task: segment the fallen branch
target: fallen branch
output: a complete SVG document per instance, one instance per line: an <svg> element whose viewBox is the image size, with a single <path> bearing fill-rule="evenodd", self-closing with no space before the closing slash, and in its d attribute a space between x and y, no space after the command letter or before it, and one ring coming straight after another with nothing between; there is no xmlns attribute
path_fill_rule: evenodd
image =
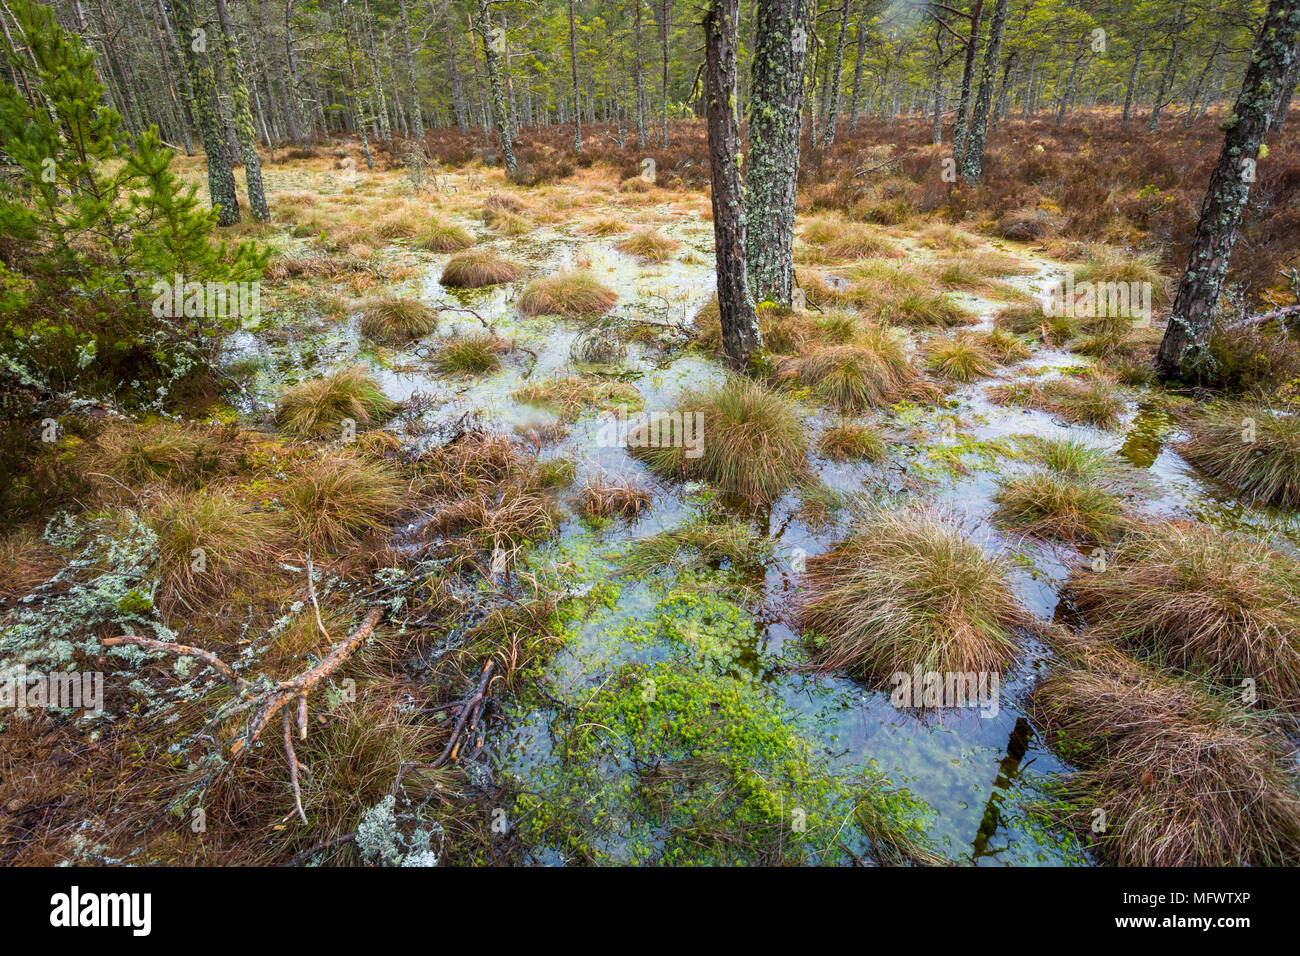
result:
<svg viewBox="0 0 1300 956"><path fill-rule="evenodd" d="M212 667L242 690L248 684L233 669L213 653L199 648L132 635L123 635L118 637L103 638L100 643L107 647L119 646L124 644L136 646L143 649L163 652L178 656L195 657Z"/></svg>
<svg viewBox="0 0 1300 956"><path fill-rule="evenodd" d="M1285 319L1291 316L1300 316L1300 304L1288 306L1266 313L1244 318L1222 326L1222 329L1226 331L1264 323L1269 321L1280 320L1284 337L1286 333Z"/></svg>

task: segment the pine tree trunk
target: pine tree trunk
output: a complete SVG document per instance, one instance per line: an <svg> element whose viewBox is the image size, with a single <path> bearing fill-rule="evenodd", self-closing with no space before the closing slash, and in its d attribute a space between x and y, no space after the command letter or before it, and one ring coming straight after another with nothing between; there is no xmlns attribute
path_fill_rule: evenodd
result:
<svg viewBox="0 0 1300 956"><path fill-rule="evenodd" d="M244 81L245 73L228 10L226 0L215 0L221 32L230 87L234 123L245 168L246 188L251 213L257 221L268 222L270 218L262 177L248 88Z"/></svg>
<svg viewBox="0 0 1300 956"><path fill-rule="evenodd" d="M746 215L741 185L739 128L736 116L738 0L710 0L703 19L705 42L704 89L708 130L717 284L722 344L727 361L736 369L745 369L754 350L762 345L746 274Z"/></svg>
<svg viewBox="0 0 1300 956"><path fill-rule="evenodd" d="M1254 174L1254 165L1273 110L1279 85L1296 58L1296 38L1300 30L1300 0L1271 0L1231 117L1225 123L1225 140L1207 190L1186 270L1181 280L1157 358L1157 367L1163 376L1176 379L1193 371L1203 356L1211 332L1216 309Z"/></svg>
<svg viewBox="0 0 1300 956"><path fill-rule="evenodd" d="M662 58L662 123L661 144L665 149L668 145L669 87L669 52L671 0L661 0L661 20L660 24L661 36Z"/></svg>
<svg viewBox="0 0 1300 956"><path fill-rule="evenodd" d="M360 137L362 141L363 149L368 169L374 169L373 157L370 150L365 118L355 104L362 100L357 77L349 24L350 16L346 9L340 14L343 26L348 65L352 88L350 97L353 101L353 112Z"/></svg>
<svg viewBox="0 0 1300 956"><path fill-rule="evenodd" d="M581 120L581 107L579 95L577 62L576 53L576 32L573 0L568 0L569 32L569 45L574 111L574 153L581 153L582 149Z"/></svg>
<svg viewBox="0 0 1300 956"><path fill-rule="evenodd" d="M207 162L209 191L212 204L219 208L218 223L224 227L241 221L235 181L225 138L225 131L217 96L212 57L216 37L209 35L199 17L198 0L171 0L176 15L181 36L188 38L182 49L194 97L193 114L199 127ZM194 30L201 31L196 37Z"/></svg>
<svg viewBox="0 0 1300 956"><path fill-rule="evenodd" d="M1180 38L1184 22L1183 18L1185 10L1185 4L1180 8L1171 31L1171 42L1169 54L1157 89L1150 119L1147 127L1149 131L1155 131L1158 126L1160 114L1177 65Z"/></svg>
<svg viewBox="0 0 1300 956"><path fill-rule="evenodd" d="M757 0L755 7L755 44L751 73L751 98L748 122L749 166L745 180L747 210L754 212L762 226L750 229L745 242L754 299L790 306L793 280L793 241L797 177L800 150L801 110L807 54L808 0Z"/></svg>
<svg viewBox="0 0 1300 956"><path fill-rule="evenodd" d="M1127 124L1130 119L1137 77L1144 48L1139 44L1135 51L1127 83L1121 122Z"/></svg>
<svg viewBox="0 0 1300 956"><path fill-rule="evenodd" d="M978 88L969 129L967 144L961 159L961 175L968 184L974 185L980 180L995 73L998 63L1007 10L1007 0L996 0Z"/></svg>
<svg viewBox="0 0 1300 956"><path fill-rule="evenodd" d="M407 12L406 0L400 0L400 17L404 43L410 95L412 103L411 110L411 121L413 126L415 138L420 141L423 149L424 131L424 123L416 75L414 54L410 40L410 29Z"/></svg>
<svg viewBox="0 0 1300 956"><path fill-rule="evenodd" d="M851 134L856 132L859 115L860 94L864 64L865 43L867 34L867 18L864 12L859 15L857 26L856 58L851 97L849 126Z"/></svg>
<svg viewBox="0 0 1300 956"><path fill-rule="evenodd" d="M977 50L984 0L975 0L970 16L970 26L966 46L962 82L957 111L957 123L954 139L954 159L960 160L966 146Z"/></svg>
<svg viewBox="0 0 1300 956"><path fill-rule="evenodd" d="M836 115L839 108L839 104L843 58L849 15L849 0L843 0L843 2L834 55L830 65L830 71L828 81L826 120L819 147L824 151L833 143L836 129Z"/></svg>
<svg viewBox="0 0 1300 956"><path fill-rule="evenodd" d="M632 0L634 12L635 77L638 147L642 149L646 148L648 141L647 114L647 106L642 48L642 0Z"/></svg>
<svg viewBox="0 0 1300 956"><path fill-rule="evenodd" d="M517 165L509 132L504 79L500 65L499 52L494 46L489 34L491 27L488 0L477 0L477 26L484 49L484 60L488 77L491 119L493 126L497 133L506 169L514 173Z"/></svg>

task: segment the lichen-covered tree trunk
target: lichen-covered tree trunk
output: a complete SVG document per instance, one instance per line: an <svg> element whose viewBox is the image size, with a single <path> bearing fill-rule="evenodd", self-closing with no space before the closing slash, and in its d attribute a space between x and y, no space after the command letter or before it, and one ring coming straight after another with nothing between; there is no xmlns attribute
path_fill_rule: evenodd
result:
<svg viewBox="0 0 1300 956"><path fill-rule="evenodd" d="M977 93L970 122L967 144L961 156L961 176L968 184L975 185L980 179L995 77L1007 13L1007 0L996 0Z"/></svg>
<svg viewBox="0 0 1300 956"><path fill-rule="evenodd" d="M414 137L422 143L424 139L424 124L419 92L416 76L414 54L410 40L410 29L407 12L406 0L400 0L400 15L404 44L407 70L411 101L411 122L413 127Z"/></svg>
<svg viewBox="0 0 1300 956"><path fill-rule="evenodd" d="M492 38L488 0L478 0L476 25L484 50L484 60L488 77L491 121L498 136L504 163L508 171L513 172L517 166L509 131L504 78L500 62L499 52Z"/></svg>
<svg viewBox="0 0 1300 956"><path fill-rule="evenodd" d="M217 96L215 76L211 59L213 37L209 36L199 13L199 0L172 0L181 36L187 38L182 50L193 96L192 112L198 125L206 156L210 202L219 209L218 224L224 226L236 224L240 219L235 180L225 138L225 131Z"/></svg>
<svg viewBox="0 0 1300 956"><path fill-rule="evenodd" d="M346 9L341 13L351 88L350 98L353 102L353 114L361 140L368 170L374 168L373 156L370 150L365 118L357 104L363 101L360 90L356 71L354 54L349 23L349 14Z"/></svg>
<svg viewBox="0 0 1300 956"><path fill-rule="evenodd" d="M1296 39L1300 29L1300 0L1271 0L1232 114L1224 120L1225 140L1207 190L1186 270L1181 280L1157 358L1157 369L1166 378L1187 376L1202 359L1254 174L1262 139L1267 131L1270 115L1275 106L1278 87L1296 57Z"/></svg>
<svg viewBox="0 0 1300 956"><path fill-rule="evenodd" d="M647 107L642 46L642 0L632 0L634 12L635 77L638 147L644 150L648 141L648 132L646 115Z"/></svg>
<svg viewBox="0 0 1300 956"><path fill-rule="evenodd" d="M935 34L936 60L931 76L932 118L932 144L937 145L942 144L942 89L943 71L946 58L946 34L941 16L936 12L935 16L936 26Z"/></svg>
<svg viewBox="0 0 1300 956"><path fill-rule="evenodd" d="M736 112L738 0L707 0L703 22L705 41L704 85L710 158L712 206L714 223L716 271L722 345L725 356L733 368L746 369L752 354L761 344L754 308L748 285L746 266L746 215L740 175L741 153Z"/></svg>
<svg viewBox="0 0 1300 956"><path fill-rule="evenodd" d="M841 77L849 14L849 0L843 0L835 50L829 69L826 118L819 146L824 150L833 143L836 129L836 117L839 107Z"/></svg>
<svg viewBox="0 0 1300 956"><path fill-rule="evenodd" d="M581 153L582 149L581 122L581 107L579 95L576 49L576 31L573 0L568 0L569 34L569 45L574 111L574 147L575 153Z"/></svg>
<svg viewBox="0 0 1300 956"><path fill-rule="evenodd" d="M267 223L270 219L261 172L248 88L244 80L244 68L237 44L226 0L215 0L222 37L222 43L230 86L233 117L242 158L245 166L246 188L251 213L256 220Z"/></svg>
<svg viewBox="0 0 1300 956"><path fill-rule="evenodd" d="M660 29L662 57L662 116L661 145L666 148L668 143L669 89L669 43L671 27L671 0L661 0L661 11Z"/></svg>
<svg viewBox="0 0 1300 956"><path fill-rule="evenodd" d="M955 132L953 158L960 160L966 146L968 134L974 72L984 0L976 0L969 15L970 27L967 37L962 81L957 110L957 123Z"/></svg>
<svg viewBox="0 0 1300 956"><path fill-rule="evenodd" d="M745 179L747 208L758 217L747 237L748 266L754 299L790 306L792 294L795 199L800 146L801 114L807 53L809 0L756 0L754 15L756 19L749 116L749 167Z"/></svg>

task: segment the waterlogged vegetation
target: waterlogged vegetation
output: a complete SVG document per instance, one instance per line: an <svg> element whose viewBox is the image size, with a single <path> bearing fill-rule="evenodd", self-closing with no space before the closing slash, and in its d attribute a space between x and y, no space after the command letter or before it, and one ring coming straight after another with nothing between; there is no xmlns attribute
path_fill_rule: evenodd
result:
<svg viewBox="0 0 1300 956"><path fill-rule="evenodd" d="M1300 448L1295 349L1283 325L1210 344L1216 371L1193 390L1155 382L1153 329L1068 293L1068 307L1043 306L1063 289L1103 283L1149 284L1158 316L1172 304L1165 261L1133 247L1132 225L1065 223L1058 205L975 215L917 196L889 154L846 180L819 168L799 193L793 251L797 297L755 308L762 346L743 369L728 360L707 184L683 168L657 180L612 157L572 164L541 142L519 164L448 134L441 152L346 136L261 166L271 220L216 231L206 220L188 257L218 275L262 274L261 314L208 329L175 328L212 351L210 369L172 368L130 388L58 401L48 437L28 441L0 551L0 665L105 673L102 713L67 706L0 721L0 859L22 863L1060 865L1286 864L1300 861L1300 798L1294 760L1300 702ZM114 367L85 344L60 360L111 381ZM206 200L204 159L175 157L169 168ZM48 345L44 325L22 336L27 355Z"/></svg>

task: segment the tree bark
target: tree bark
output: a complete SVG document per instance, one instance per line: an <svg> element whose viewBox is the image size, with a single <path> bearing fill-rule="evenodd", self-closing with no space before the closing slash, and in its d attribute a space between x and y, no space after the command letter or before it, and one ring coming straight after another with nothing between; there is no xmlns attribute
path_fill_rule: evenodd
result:
<svg viewBox="0 0 1300 956"><path fill-rule="evenodd" d="M807 55L808 0L755 0L755 46L751 70L751 98L748 127L749 143L749 167L746 177L746 208L761 216L762 227L748 230L746 246L754 298L788 307L791 303L793 279L793 237L801 126L801 111Z"/></svg>
<svg viewBox="0 0 1300 956"><path fill-rule="evenodd" d="M517 165L509 132L504 80L500 64L499 53L495 48L489 34L491 27L488 0L477 0L478 11L477 26L484 49L484 59L488 76L491 120L497 133L506 169L510 172L516 171Z"/></svg>
<svg viewBox="0 0 1300 956"><path fill-rule="evenodd" d="M199 127L207 162L210 202L219 209L218 223L224 227L241 221L236 188L217 97L216 84L211 58L212 44L217 38L209 34L199 17L197 0L172 0L183 42L182 49L194 99L192 112Z"/></svg>
<svg viewBox="0 0 1300 956"><path fill-rule="evenodd" d="M966 147L961 156L961 175L968 184L975 185L980 179L995 77L1006 18L1007 0L996 0L978 89L972 114Z"/></svg>
<svg viewBox="0 0 1300 956"><path fill-rule="evenodd" d="M848 0L843 1L834 55L829 68L826 119L820 143L821 150L825 150L833 143L836 129L836 115L839 108L839 104L844 48L846 40L850 4Z"/></svg>
<svg viewBox="0 0 1300 956"><path fill-rule="evenodd" d="M741 151L736 113L738 0L708 0L703 21L705 40L704 88L710 156L712 204L714 222L717 286L723 351L729 363L740 371L748 366L752 353L762 344L748 284L746 266L746 215L740 175Z"/></svg>
<svg viewBox="0 0 1300 956"><path fill-rule="evenodd" d="M230 87L233 116L239 145L245 168L246 188L251 213L257 221L268 222L270 218L262 177L248 88L244 80L245 71L235 37L233 26L225 0L215 0L222 38Z"/></svg>
<svg viewBox="0 0 1300 956"><path fill-rule="evenodd" d="M955 131L953 158L959 161L965 150L967 138L974 72L984 0L976 0L969 17L970 27L966 43L964 66L958 106L957 126Z"/></svg>
<svg viewBox="0 0 1300 956"><path fill-rule="evenodd" d="M1207 190L1186 270L1181 280L1157 358L1157 367L1162 376L1173 378L1185 377L1200 363L1212 329L1215 312L1248 196L1260 145L1276 102L1278 86L1296 58L1296 40L1300 27L1300 0L1271 0L1232 114L1224 121L1225 137L1221 153Z"/></svg>
<svg viewBox="0 0 1300 956"><path fill-rule="evenodd" d="M581 153L582 149L581 122L581 113L578 82L578 73L576 53L576 31L574 13L574 0L568 0L569 34L569 46L572 82L572 91L574 107L574 147L575 153Z"/></svg>

